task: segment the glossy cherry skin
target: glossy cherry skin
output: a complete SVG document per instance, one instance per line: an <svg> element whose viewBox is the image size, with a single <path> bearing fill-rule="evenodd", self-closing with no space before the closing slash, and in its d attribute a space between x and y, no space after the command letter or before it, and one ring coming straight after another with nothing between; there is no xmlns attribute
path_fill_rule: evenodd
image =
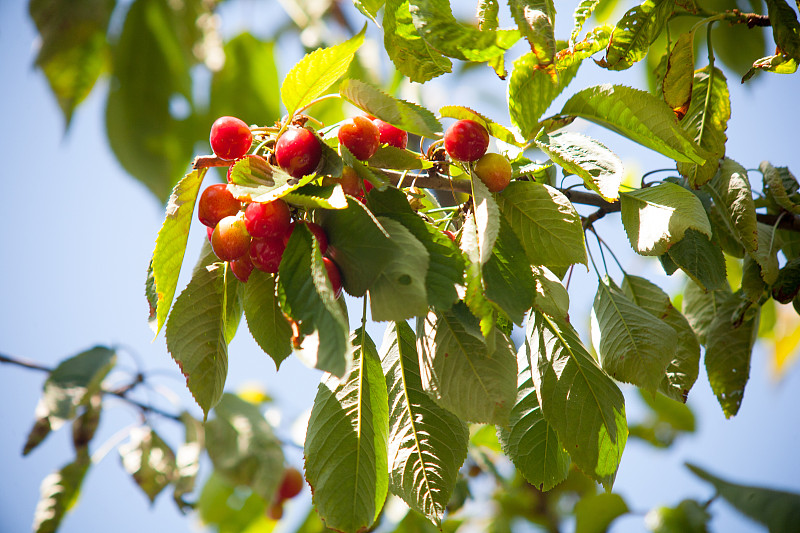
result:
<svg viewBox="0 0 800 533"><path fill-rule="evenodd" d="M254 268L254 266L250 258L249 251L240 257L231 261L230 266L233 273L236 278L243 283L247 282Z"/></svg>
<svg viewBox="0 0 800 533"><path fill-rule="evenodd" d="M380 146L380 133L377 127L370 119L365 116L356 116L345 121L340 127L338 131L338 137L340 144L344 145L358 160L367 160L375 153Z"/></svg>
<svg viewBox="0 0 800 533"><path fill-rule="evenodd" d="M445 149L452 159L462 161L476 161L485 154L489 143L489 136L487 130L480 123L466 119L455 122L445 133L444 138L444 143Z"/></svg>
<svg viewBox="0 0 800 533"><path fill-rule="evenodd" d="M198 219L206 226L213 228L224 218L238 213L241 207L241 203L229 192L225 184L214 184L207 187L203 192L198 202Z"/></svg>
<svg viewBox="0 0 800 533"><path fill-rule="evenodd" d="M379 131L380 139L380 143L402 149L407 148L408 136L407 132L379 119L376 118L371 121L375 124Z"/></svg>
<svg viewBox="0 0 800 533"><path fill-rule="evenodd" d="M476 162L474 171L477 176L487 187L492 192L498 192L503 190L510 182L512 175L512 167L508 160L502 155L495 153L487 153Z"/></svg>
<svg viewBox="0 0 800 533"><path fill-rule="evenodd" d="M322 150L320 142L310 130L296 126L290 126L278 139L275 146L275 155L278 165L291 176L298 178L311 173L317 168L321 159Z"/></svg>
<svg viewBox="0 0 800 533"><path fill-rule="evenodd" d="M316 223L304 221L299 221L292 224L288 232L284 236L284 245L288 244L289 239L297 224L304 224L309 229L316 239L322 254L326 253L328 246L328 241L327 236L323 228Z"/></svg>
<svg viewBox="0 0 800 533"><path fill-rule="evenodd" d="M285 244L283 238L268 237L266 238L254 238L251 243L249 252L251 261L255 267L265 272L272 273L277 273L283 253L285 249Z"/></svg>
<svg viewBox="0 0 800 533"><path fill-rule="evenodd" d="M290 499L296 497L301 492L304 485L303 475L295 468L289 466L285 471L277 493L277 497L279 501Z"/></svg>
<svg viewBox="0 0 800 533"><path fill-rule="evenodd" d="M222 219L217 225L212 233L211 244L213 250L219 259L226 261L231 261L240 257L247 253L251 242L251 238L246 229L244 222L240 217L234 216L229 216Z"/></svg>
<svg viewBox="0 0 800 533"><path fill-rule="evenodd" d="M237 159L245 155L249 150L252 144L253 136L247 124L236 117L224 116L217 119L212 125L209 138L212 149L215 155L220 158L226 160L232 160Z"/></svg>
<svg viewBox="0 0 800 533"><path fill-rule="evenodd" d="M332 260L327 257L323 257L323 263L326 269L327 274L334 292L335 298L339 298L342 293L342 283L341 274L338 267Z"/></svg>
<svg viewBox="0 0 800 533"><path fill-rule="evenodd" d="M291 224L291 213L287 204L282 199L277 199L273 201L264 203L256 202L249 203L245 209L244 218L247 229L251 236L260 238L265 237L282 237L290 230Z"/></svg>

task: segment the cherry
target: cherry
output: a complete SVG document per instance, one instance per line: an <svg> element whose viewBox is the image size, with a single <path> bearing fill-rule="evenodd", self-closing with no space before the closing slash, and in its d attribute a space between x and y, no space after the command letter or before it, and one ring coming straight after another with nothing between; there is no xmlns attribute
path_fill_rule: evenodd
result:
<svg viewBox="0 0 800 533"><path fill-rule="evenodd" d="M244 218L246 227L251 236L256 237L281 237L289 231L291 226L291 213L287 204L282 199L277 199L273 201L264 203L256 202L249 203L245 209Z"/></svg>
<svg viewBox="0 0 800 533"><path fill-rule="evenodd" d="M362 196L363 192L361 188L362 181L355 169L349 166L344 166L340 183L344 192L349 195L354 196Z"/></svg>
<svg viewBox="0 0 800 533"><path fill-rule="evenodd" d="M356 116L345 121L340 127L338 131L338 137L340 144L344 145L358 160L367 160L375 153L380 146L380 133L377 126L365 116Z"/></svg>
<svg viewBox="0 0 800 533"><path fill-rule="evenodd" d="M277 237L267 237L265 238L253 238L250 247L249 255L254 266L260 270L270 273L277 273L283 253L285 249L285 244L283 238Z"/></svg>
<svg viewBox="0 0 800 533"><path fill-rule="evenodd" d="M251 242L251 238L246 229L244 222L240 217L234 216L227 216L220 221L215 228L212 234L211 242L212 248L218 258L224 261L231 261L240 257L247 253Z"/></svg>
<svg viewBox="0 0 800 533"><path fill-rule="evenodd" d="M214 227L206 226L207 233L207 237L210 244L212 236L213 233Z"/></svg>
<svg viewBox="0 0 800 533"><path fill-rule="evenodd" d="M489 143L489 136L487 130L480 124L472 120L465 119L456 121L445 133L444 138L444 143L445 149L452 159L463 161L475 161L485 154Z"/></svg>
<svg viewBox="0 0 800 533"><path fill-rule="evenodd" d="M334 292L335 298L339 298L342 293L342 283L341 274L336 264L332 260L327 257L323 257L323 263L326 269L327 274Z"/></svg>
<svg viewBox="0 0 800 533"><path fill-rule="evenodd" d="M233 273L238 280L244 283L247 282L254 267L248 251L240 257L231 261L230 266Z"/></svg>
<svg viewBox="0 0 800 533"><path fill-rule="evenodd" d="M213 151L217 157L226 160L232 160L237 159L245 155L249 150L251 146L253 137L249 128L245 122L237 118L229 116L224 116L219 118L213 123L210 133L210 143Z"/></svg>
<svg viewBox="0 0 800 533"><path fill-rule="evenodd" d="M288 231L284 234L283 239L284 245L288 244L288 242L294 229L297 224L305 224L308 229L312 232L317 241L322 254L326 253L328 246L328 241L327 236L323 228L316 223L304 221L300 221L296 223L293 223Z"/></svg>
<svg viewBox="0 0 800 533"><path fill-rule="evenodd" d="M283 504L281 501L277 501L269 505L267 511L267 515L271 520L277 521L281 519L283 515Z"/></svg>
<svg viewBox="0 0 800 533"><path fill-rule="evenodd" d="M378 129L380 137L380 143L399 148L404 150L407 146L408 138L407 132L379 119L375 118L372 121Z"/></svg>
<svg viewBox="0 0 800 533"><path fill-rule="evenodd" d="M277 496L278 501L282 501L293 498L301 492L304 485L303 475L294 467L288 467L285 471L280 485L278 489Z"/></svg>
<svg viewBox="0 0 800 533"><path fill-rule="evenodd" d="M213 228L224 218L238 213L241 207L241 203L228 190L225 184L214 184L207 187L203 192L198 203L198 219L206 226Z"/></svg>
<svg viewBox="0 0 800 533"><path fill-rule="evenodd" d="M502 155L495 153L487 153L479 159L475 165L475 173L491 192L498 192L503 190L510 182L512 175L512 167L508 160Z"/></svg>
<svg viewBox="0 0 800 533"><path fill-rule="evenodd" d="M309 174L315 170L320 162L322 150L320 142L310 130L296 126L290 126L278 139L275 146L275 155L278 165L293 177L298 178Z"/></svg>

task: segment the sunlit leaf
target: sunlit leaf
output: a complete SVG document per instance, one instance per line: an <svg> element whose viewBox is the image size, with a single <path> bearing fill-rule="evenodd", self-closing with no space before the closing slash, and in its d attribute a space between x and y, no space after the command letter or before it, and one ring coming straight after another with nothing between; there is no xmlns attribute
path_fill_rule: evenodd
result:
<svg viewBox="0 0 800 533"><path fill-rule="evenodd" d="M666 71L663 80L663 88L664 100L673 110L678 118L683 118L688 111L692 96L692 89L694 81L693 32L680 34L667 57Z"/></svg>
<svg viewBox="0 0 800 533"><path fill-rule="evenodd" d="M721 249L703 234L693 229L686 229L683 239L672 245L667 253L671 261L680 268L693 280L707 290L719 290L727 287L726 268L724 257Z"/></svg>
<svg viewBox="0 0 800 533"><path fill-rule="evenodd" d="M611 70L623 70L628 68L645 57L650 47L664 27L674 8L675 0L645 0L642 4L630 9L617 24L610 41L603 66Z"/></svg>
<svg viewBox="0 0 800 533"><path fill-rule="evenodd" d="M186 412L182 412L180 417L185 429L185 437L184 442L177 450L175 461L176 465L174 480L174 500L181 510L186 510L189 506L183 498L194 490L197 477L200 467L200 459L205 446L204 428L201 422Z"/></svg>
<svg viewBox="0 0 800 533"><path fill-rule="evenodd" d="M720 170L704 189L711 194L715 204L723 214L723 220L734 235L738 237L748 253L754 253L758 248L758 230L753 195L747 172L741 165L729 158L725 158L720 165Z"/></svg>
<svg viewBox="0 0 800 533"><path fill-rule="evenodd" d="M92 462L87 449L78 450L75 461L66 465L59 470L45 477L40 485L40 498L35 508L32 530L36 533L56 533L65 515L76 503L80 494L80 489L85 476Z"/></svg>
<svg viewBox="0 0 800 533"><path fill-rule="evenodd" d="M418 33L414 26L408 0L387 0L385 4L383 21L384 31L384 46L388 55L397 69L413 82L422 83L441 75L452 71L452 61L431 47Z"/></svg>
<svg viewBox="0 0 800 533"><path fill-rule="evenodd" d="M254 269L245 285L243 299L243 307L248 327L254 339L258 344L274 361L278 370L284 359L292 353L291 337L292 333L291 327L280 308L276 292L276 284L272 275Z"/></svg>
<svg viewBox="0 0 800 533"><path fill-rule="evenodd" d="M175 454L168 445L149 427L145 426L132 429L130 433L130 440L119 447L119 451L123 466L139 486L151 502L174 478L176 474Z"/></svg>
<svg viewBox="0 0 800 533"><path fill-rule="evenodd" d="M619 494L609 493L601 493L585 496L576 503L574 512L576 517L575 533L605 533L608 529L610 525L616 518L629 512L629 509L624 499Z"/></svg>

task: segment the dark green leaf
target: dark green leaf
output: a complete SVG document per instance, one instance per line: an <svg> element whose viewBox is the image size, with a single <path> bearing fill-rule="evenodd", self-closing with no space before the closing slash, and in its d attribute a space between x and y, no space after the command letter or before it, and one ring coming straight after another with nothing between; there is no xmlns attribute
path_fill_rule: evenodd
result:
<svg viewBox="0 0 800 533"><path fill-rule="evenodd" d="M413 82L422 83L441 75L452 71L452 62L432 47L417 33L409 8L409 0L387 0L385 4L383 23L384 29L384 47L396 68Z"/></svg>
<svg viewBox="0 0 800 533"><path fill-rule="evenodd" d="M695 332L700 343L705 346L707 343L709 328L718 310L732 294L726 280L726 282L722 290L712 291L706 291L698 284L688 280L684 291L683 306L683 311L692 328Z"/></svg>
<svg viewBox="0 0 800 533"><path fill-rule="evenodd" d="M278 370L282 361L292 353L291 337L292 333L291 327L280 308L276 292L274 276L254 269L244 289L243 306L248 327L253 337L259 345L274 361Z"/></svg>
<svg viewBox="0 0 800 533"><path fill-rule="evenodd" d="M32 528L35 533L55 533L58 529L62 520L68 511L74 506L78 499L82 483L87 472L92 463L88 449L84 448L78 451L75 461L63 467L59 470L45 477L41 484L40 491L40 499L34 512L34 519Z"/></svg>
<svg viewBox="0 0 800 533"><path fill-rule="evenodd" d="M703 190L709 192L715 204L723 214L723 220L727 225L729 230L738 237L748 253L753 254L758 250L759 244L758 228L752 191L747 172L741 165L729 158L725 158L721 163L719 171Z"/></svg>
<svg viewBox="0 0 800 533"><path fill-rule="evenodd" d="M645 57L649 49L664 27L675 6L675 0L646 0L641 4L629 10L617 24L608 47L605 60L601 65L611 70L623 70L628 68Z"/></svg>
<svg viewBox="0 0 800 533"><path fill-rule="evenodd" d="M724 257L720 248L709 240L704 234L692 229L687 229L683 239L672 246L668 253L670 259L685 272L688 276L707 290L717 290L727 287L726 268Z"/></svg>
<svg viewBox="0 0 800 533"><path fill-rule="evenodd" d="M798 23L797 14L789 5L785 0L766 0L769 18L773 29L773 36L779 50L796 61L800 63L800 23Z"/></svg>
<svg viewBox="0 0 800 533"><path fill-rule="evenodd" d="M798 191L798 182L794 176L787 167L774 167L767 161L763 161L758 165L763 177L763 189L780 207L794 214L800 214L800 204L795 196Z"/></svg>
<svg viewBox="0 0 800 533"><path fill-rule="evenodd" d="M130 439L127 443L118 447L123 466L132 477L152 503L157 495L173 480L176 474L175 455L166 443L150 427L145 426L131 429Z"/></svg>
<svg viewBox="0 0 800 533"><path fill-rule="evenodd" d="M500 223L500 231L490 258L483 267L483 277L486 298L491 301L506 313L513 323L521 325L525 314L532 306L535 296L536 286L530 265L521 246L512 229L506 220L502 219Z"/></svg>
<svg viewBox="0 0 800 533"><path fill-rule="evenodd" d="M752 67L754 62L766 54L765 31L754 31L745 24L729 24L724 22L715 24L712 33L712 38L714 46L714 52L718 59L727 67L736 73L738 77L744 76ZM762 2L758 0L757 4L750 2L746 4L749 9L759 14L763 13ZM727 5L722 9L728 9Z"/></svg>
<svg viewBox="0 0 800 533"><path fill-rule="evenodd" d="M775 282L772 286L771 291L772 297L777 301L783 304L791 302L800 290L800 259L796 258L790 261L781 269Z"/></svg>

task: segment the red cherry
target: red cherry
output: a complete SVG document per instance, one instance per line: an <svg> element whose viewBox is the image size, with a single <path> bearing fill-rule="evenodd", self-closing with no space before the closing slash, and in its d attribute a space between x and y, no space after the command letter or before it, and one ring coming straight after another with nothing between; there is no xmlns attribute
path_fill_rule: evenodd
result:
<svg viewBox="0 0 800 533"><path fill-rule="evenodd" d="M217 157L226 160L232 160L237 159L245 155L251 147L253 137L248 125L238 118L227 116L219 117L213 124L210 133L210 143L213 151Z"/></svg>
<svg viewBox="0 0 800 533"><path fill-rule="evenodd" d="M315 170L320 162L322 151L320 142L310 130L295 126L290 126L278 139L275 146L275 156L279 166L293 177L298 178L309 174Z"/></svg>
<svg viewBox="0 0 800 533"><path fill-rule="evenodd" d="M292 223L288 232L284 234L283 241L285 246L287 244L295 228L296 224L305 224L308 229L312 232L317 241L322 254L326 253L328 246L328 241L327 236L323 228L316 223L304 221L300 221Z"/></svg>
<svg viewBox="0 0 800 533"><path fill-rule="evenodd" d="M253 238L250 247L249 255L254 266L260 270L270 273L277 273L285 247L283 238L269 237L265 238Z"/></svg>
<svg viewBox="0 0 800 533"><path fill-rule="evenodd" d="M323 257L323 263L326 269L327 274L334 292L335 298L339 298L342 293L342 283L341 274L336 264L332 260L327 257Z"/></svg>
<svg viewBox="0 0 800 533"><path fill-rule="evenodd" d="M281 519L283 515L283 503L279 501L273 503L268 507L267 511L267 515L271 520L277 521Z"/></svg>
<svg viewBox="0 0 800 533"><path fill-rule="evenodd" d="M444 136L444 143L445 149L452 159L462 161L475 161L485 154L489 143L489 136L484 126L472 120L464 119L466 120L460 120L449 127Z"/></svg>
<svg viewBox="0 0 800 533"><path fill-rule="evenodd" d="M246 227L251 236L256 237L281 237L290 230L291 222L291 213L287 204L282 199L277 199L273 201L264 203L256 202L249 203L245 209L244 216Z"/></svg>
<svg viewBox="0 0 800 533"><path fill-rule="evenodd" d="M456 238L454 233L452 231L448 230L444 230L443 232L451 241L456 242Z"/></svg>
<svg viewBox="0 0 800 533"><path fill-rule="evenodd" d="M231 261L240 257L248 252L248 247L250 246L251 238L247 231L243 220L236 216L229 216L222 219L217 225L213 231L211 241L212 249L219 259L226 261Z"/></svg>
<svg viewBox="0 0 800 533"><path fill-rule="evenodd" d="M349 166L344 166L340 183L344 192L352 196L356 196L363 195L363 192L361 188L362 181L355 169Z"/></svg>
<svg viewBox="0 0 800 533"><path fill-rule="evenodd" d="M399 148L404 150L407 146L408 138L407 132L379 119L371 119L378 129L380 138L380 143Z"/></svg>
<svg viewBox="0 0 800 533"><path fill-rule="evenodd" d="M198 203L198 219L205 225L212 228L216 226L218 222L227 216L235 215L241 209L241 203L228 190L225 184L214 184L207 187L203 192Z"/></svg>
<svg viewBox="0 0 800 533"><path fill-rule="evenodd" d="M301 492L304 485L303 475L296 469L292 467L288 467L285 471L277 493L277 497L278 501L281 501L293 498Z"/></svg>
<svg viewBox="0 0 800 533"><path fill-rule="evenodd" d="M212 236L214 229L214 227L206 226L207 232L207 237L210 244Z"/></svg>
<svg viewBox="0 0 800 533"><path fill-rule="evenodd" d="M375 153L380 146L380 133L376 125L365 116L356 116L345 121L340 127L338 131L338 136L339 142L343 145L359 160L367 160Z"/></svg>
<svg viewBox="0 0 800 533"><path fill-rule="evenodd" d="M487 187L492 192L498 192L503 190L510 182L512 175L512 167L508 160L502 155L495 153L487 153L476 162L474 171L477 176Z"/></svg>
<svg viewBox="0 0 800 533"><path fill-rule="evenodd" d="M240 257L231 261L230 266L233 273L238 280L244 283L247 282L254 267L248 251Z"/></svg>
<svg viewBox="0 0 800 533"><path fill-rule="evenodd" d="M372 183L367 180L363 180L363 185L365 194L369 193L374 187Z"/></svg>

